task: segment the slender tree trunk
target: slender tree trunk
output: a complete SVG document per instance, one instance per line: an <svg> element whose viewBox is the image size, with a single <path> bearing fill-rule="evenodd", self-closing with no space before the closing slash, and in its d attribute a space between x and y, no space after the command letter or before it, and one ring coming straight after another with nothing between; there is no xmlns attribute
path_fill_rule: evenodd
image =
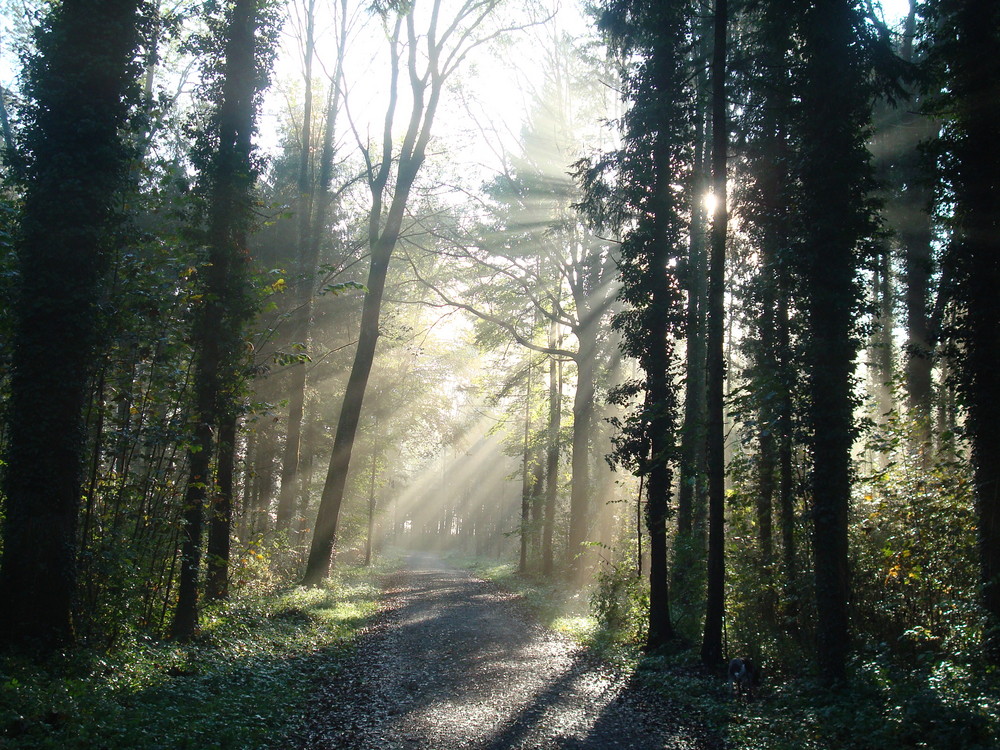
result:
<svg viewBox="0 0 1000 750"><path fill-rule="evenodd" d="M573 414L569 534L566 554L571 574L578 579L583 567L579 563L579 557L587 537L591 514L590 459L590 445L594 413L595 381L597 358L598 315L592 311L583 313L577 333L579 347L575 362L577 367L577 384L573 404Z"/></svg>
<svg viewBox="0 0 1000 750"><path fill-rule="evenodd" d="M728 218L726 173L729 132L726 108L726 62L728 14L727 0L715 0L712 78L712 177L715 206L710 238L707 344L707 452L709 503L709 532L706 612L701 658L705 664L713 665L722 661L722 628L724 611L725 557L725 480L724 401L725 370L724 351L725 312L724 307L726 238Z"/></svg>
<svg viewBox="0 0 1000 750"><path fill-rule="evenodd" d="M37 103L30 139L35 157L28 171L18 250L19 294L15 307L5 477L4 547L0 571L0 597L7 615L0 619L0 637L11 643L35 641L50 649L74 640L72 614L76 583L77 530L84 456L84 413L94 352L99 344L96 301L100 299L115 222L115 197L126 181L127 154L120 139L129 111L125 99L137 42L138 4L135 0L68 0L55 7L38 36L41 61L29 74L29 85Z"/></svg>
<svg viewBox="0 0 1000 750"><path fill-rule="evenodd" d="M694 536L696 505L700 504L697 498L704 494L705 461L706 357L705 323L707 270L706 265L706 240L709 231L706 219L705 199L709 186L706 163L707 136L705 99L709 88L706 66L699 64L696 76L696 92L694 100L694 136L688 255L686 267L687 304L685 314L685 337L686 349L684 426L681 435L681 454L677 512L677 534L674 576L677 597L687 604L693 592L693 578L697 562L703 560L704 550ZM707 52L712 18L705 15L698 34L702 51Z"/></svg>
<svg viewBox="0 0 1000 750"><path fill-rule="evenodd" d="M182 524L178 597L171 626L171 636L180 640L189 640L197 632L199 589L198 580L201 563L203 512L206 490L211 480L209 473L213 434L211 425L203 420L195 429L192 444L199 447L198 451L189 452L189 476L184 498L184 510L181 518Z"/></svg>
<svg viewBox="0 0 1000 750"><path fill-rule="evenodd" d="M869 365L871 369L871 387L875 398L876 412L876 421L882 423L893 409L892 382L895 373L892 334L894 326L893 304L894 294L891 270L891 258L888 246L883 246L880 250L874 274L873 295L877 311L870 340L869 351Z"/></svg>
<svg viewBox="0 0 1000 750"><path fill-rule="evenodd" d="M779 289L776 325L778 343L777 361L779 380L779 399L777 404L778 466L778 503L780 519L782 547L782 573L784 608L783 617L797 632L799 586L796 560L797 554L795 527L795 498L794 489L792 416L790 364L791 354L787 292Z"/></svg>
<svg viewBox="0 0 1000 750"><path fill-rule="evenodd" d="M520 523L519 572L522 576L527 573L531 519L530 519L532 488L530 466L531 392L533 367L529 364L526 377L523 439L521 504Z"/></svg>
<svg viewBox="0 0 1000 750"><path fill-rule="evenodd" d="M542 535L542 573L547 577L552 577L554 565L553 539L559 475L562 385L561 378L561 363L554 358L550 358L549 367L549 418L546 460L545 504ZM554 322L550 326L550 346L557 346Z"/></svg>
<svg viewBox="0 0 1000 750"><path fill-rule="evenodd" d="M544 455L537 455L532 465L533 477L532 477L530 502L531 506L530 533L530 546L531 566L537 570L541 563L542 555L542 533L544 506L545 469Z"/></svg>
<svg viewBox="0 0 1000 750"><path fill-rule="evenodd" d="M704 120L699 112L696 119L694 180L687 271L687 305L685 315L686 353L684 415L680 452L681 456L677 511L677 530L673 576L675 597L682 612L686 612L696 598L697 583L701 580L705 550L703 537L694 530L704 527L701 521L696 524L697 511L704 508L705 479L706 355L705 324L706 292L705 242L707 227L705 219L704 198L707 191L707 181L704 176Z"/></svg>
<svg viewBox="0 0 1000 750"><path fill-rule="evenodd" d="M756 385L759 428L758 437L758 493L756 508L759 560L764 578L762 602L764 617L773 624L776 612L776 595L774 571L773 530L774 508L776 494L783 541L794 559L793 522L790 505L791 439L788 421L789 398L786 372L788 337L786 265L780 255L788 244L787 220L789 208L785 197L788 193L787 152L784 122L787 118L787 100L772 91L764 100L765 120L761 163L757 171L762 213L760 220L762 235L761 245L762 269L758 282L760 291L760 321L757 327ZM784 19L780 19L777 35L783 51L787 32ZM782 64L782 54L772 48L770 58L775 69Z"/></svg>
<svg viewBox="0 0 1000 750"><path fill-rule="evenodd" d="M220 426L218 449L216 491L211 505L210 522L207 550L208 555L207 566L206 593L207 598L214 601L226 599L229 594L229 567L232 529L237 423L236 415L227 415Z"/></svg>
<svg viewBox="0 0 1000 750"><path fill-rule="evenodd" d="M667 531L673 476L671 461L673 457L676 427L676 391L671 380L671 365L673 350L668 312L672 302L671 280L667 276L667 260L672 249L669 242L668 227L674 210L670 189L669 145L662 134L655 145L654 160L657 180L653 243L650 268L656 270L652 285L652 301L647 312L647 326L651 342L644 366L646 373L645 411L650 414L648 427L650 454L646 478L647 488L646 521L649 537L650 583L649 625L647 637L647 649L656 650L676 638L670 612ZM659 66L669 65L667 60L659 60Z"/></svg>
<svg viewBox="0 0 1000 750"><path fill-rule="evenodd" d="M387 249L382 245L373 252L362 314L361 331L353 367L348 382L337 427L332 455L323 491L304 581L305 585L318 586L327 577L333 553L340 510L344 495L351 456L360 419L365 391L373 362L378 337L381 304L392 246Z"/></svg>
<svg viewBox="0 0 1000 750"><path fill-rule="evenodd" d="M430 27L424 38L427 69L422 72L417 69L417 37L412 5L397 22L390 41L392 66L389 103L382 140L382 160L376 169L369 153L365 152L370 190L373 201L369 216L369 244L371 259L358 344L337 427L333 451L319 509L304 580L306 585L318 585L328 575L353 446L378 337L382 298L391 257L399 237L410 193L424 159L434 120L447 75L454 70L446 60L461 60L454 49L442 64L444 44L450 33L437 37L438 8L436 4ZM396 103L399 72L399 35L404 22L409 46L408 70L412 99L410 118L397 156L393 157L394 145L392 126ZM493 5L488 2L485 7L465 3L458 13L474 15L477 20L461 39L467 41L472 30L483 21ZM395 167L394 191L383 221L382 208L391 170Z"/></svg>
<svg viewBox="0 0 1000 750"><path fill-rule="evenodd" d="M364 565L367 567L371 564L373 545L373 538L375 525L376 495L375 491L376 487L377 454L373 445L370 477L367 528Z"/></svg>

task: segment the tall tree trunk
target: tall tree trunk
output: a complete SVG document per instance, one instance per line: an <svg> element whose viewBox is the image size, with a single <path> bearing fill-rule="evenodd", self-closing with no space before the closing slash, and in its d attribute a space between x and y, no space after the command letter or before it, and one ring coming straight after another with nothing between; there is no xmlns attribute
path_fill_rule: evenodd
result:
<svg viewBox="0 0 1000 750"><path fill-rule="evenodd" d="M367 526L367 530L365 544L365 555L364 566L370 566L372 557L373 547L373 539L375 524L376 498L377 454L373 444L371 464L368 505Z"/></svg>
<svg viewBox="0 0 1000 750"><path fill-rule="evenodd" d="M891 257L888 246L879 247L874 273L874 281L872 290L876 311L869 343L870 384L875 400L876 413L875 418L878 423L883 423L894 406L892 390L892 381L895 373L894 349L892 333L894 326L893 304L894 292L891 268Z"/></svg>
<svg viewBox="0 0 1000 750"><path fill-rule="evenodd" d="M336 431L332 455L324 487L303 584L317 586L327 577L333 553L340 510L343 501L350 461L360 419L364 397L378 339L381 304L392 248L382 244L373 252L362 314L361 331L354 362L347 386Z"/></svg>
<svg viewBox="0 0 1000 750"><path fill-rule="evenodd" d="M671 250L669 230L674 210L669 159L671 146L661 133L654 147L654 160L657 183L651 257L651 302L646 315L646 324L651 342L644 366L646 373L645 411L648 415L650 455L646 479L647 487L646 522L649 535L650 582L649 624L646 649L656 650L676 638L670 612L667 531L673 477L672 462L675 446L677 393L672 381L671 365L674 354L669 312L673 305L673 291L667 268ZM663 68L671 64L671 60L661 59L656 63Z"/></svg>
<svg viewBox="0 0 1000 750"><path fill-rule="evenodd" d="M858 274L860 243L874 232L874 220L864 200L873 187L864 133L870 118L871 104L861 61L855 58L857 12L852 0L819 0L804 13L802 33L805 59L801 95L802 224L806 229L799 259L807 330L804 334L807 375L807 424L812 462L811 483L817 617L817 659L824 682L833 683L844 680L850 640L848 617L848 511L851 488L851 452L854 436L853 372L856 355L855 322L859 305Z"/></svg>
<svg viewBox="0 0 1000 750"><path fill-rule="evenodd" d="M609 8L602 22L606 29L625 28L624 35L615 39L627 53L641 55L646 61L627 82L635 101L624 121L633 145L620 152L621 178L628 192L638 183L643 196L635 205L637 224L625 230L618 269L622 283L619 299L632 308L616 320L623 335L623 351L636 357L644 375L644 399L627 427L625 444L618 448L645 478L647 490L646 523L649 534L650 582L647 650L657 650L676 638L670 610L667 529L672 497L673 463L676 457L677 389L674 379L675 339L682 324L681 291L675 268L681 252L682 225L681 206L674 187L676 165L685 159L689 136L687 72L683 63L688 34L688 22L682 4L656 3L638 7L635 17L619 8Z"/></svg>
<svg viewBox="0 0 1000 750"><path fill-rule="evenodd" d="M254 509L254 486L256 482L256 474L253 467L257 454L257 446L259 427L255 427L247 434L244 447L241 476L242 486L241 500L239 509L240 520L238 533L241 539L246 540L252 532Z"/></svg>
<svg viewBox="0 0 1000 750"><path fill-rule="evenodd" d="M207 490L214 486L209 470L214 428L238 410L232 399L240 364L242 330L249 312L245 297L247 268L246 239L252 208L253 169L251 159L257 79L256 62L257 0L234 0L225 49L224 78L218 112L218 146L206 175L209 186L208 264L205 269L204 294L196 314L192 338L195 350L194 381L194 438L188 454L190 474L186 489L180 581L171 635L178 640L189 640L197 630L198 581L201 558L203 511Z"/></svg>
<svg viewBox="0 0 1000 750"><path fill-rule="evenodd" d="M687 268L687 304L685 315L686 361L685 373L684 420L681 435L679 480L673 580L676 599L683 614L696 600L696 591L703 572L704 554L704 539L694 531L703 527L701 520L696 524L696 517L704 507L705 482L706 352L705 328L706 292L706 262L705 243L707 231L704 203L708 182L704 174L704 120L700 112L696 116L694 177Z"/></svg>
<svg viewBox="0 0 1000 750"><path fill-rule="evenodd" d="M789 384L786 372L788 357L788 289L786 264L781 255L788 247L788 191L786 125L788 106L786 98L772 89L764 99L765 123L761 147L762 159L757 171L762 212L759 220L761 230L760 321L757 327L758 347L755 360L758 419L758 493L756 507L759 559L764 577L762 603L764 617L773 624L776 611L776 593L774 575L773 524L776 495L784 549L794 558L794 521L791 510L791 449ZM776 34L782 51L786 45L787 31L785 21L781 18ZM779 50L770 49L773 70L779 68L783 56Z"/></svg>
<svg viewBox="0 0 1000 750"><path fill-rule="evenodd" d="M55 8L37 34L40 59L28 72L29 92L37 103L28 139L35 158L28 169L18 248L19 292L15 305L5 478L4 548L0 571L0 597L7 615L0 619L0 637L13 644L34 640L49 649L73 640L72 610L76 584L77 531L84 457L84 409L94 352L99 343L96 301L100 299L115 222L115 199L126 180L127 153L120 139L129 114L125 95L134 72L130 67L138 41L138 2L134 0L66 0Z"/></svg>
<svg viewBox="0 0 1000 750"><path fill-rule="evenodd" d="M726 237L728 220L726 172L729 132L726 108L726 72L728 9L727 0L716 0L713 31L712 90L712 180L715 203L710 240L707 340L707 454L709 509L709 529L706 612L701 658L705 664L712 665L722 661L722 626L724 611L725 559L725 480L724 401L725 369L724 351L725 311L724 306Z"/></svg>
<svg viewBox="0 0 1000 750"><path fill-rule="evenodd" d="M577 384L573 402L573 413L569 531L566 555L570 570L574 578L579 578L584 566L580 565L580 556L587 537L591 517L590 446L594 413L595 384L598 346L597 339L600 315L596 311L589 310L580 312L581 318L576 332L579 344L575 361L577 369Z"/></svg>
<svg viewBox="0 0 1000 750"><path fill-rule="evenodd" d="M439 101L447 78L463 58L475 30L489 15L497 0L464 1L446 32L438 36L440 1L436 0L426 35L417 37L413 5L398 19L391 37L391 76L389 100L382 140L381 162L376 165L368 151L364 150L372 206L370 211L368 244L371 258L358 344L337 427L330 464L322 495L304 579L306 585L318 585L328 575L353 446L378 337L382 299L390 261L400 234L410 193L424 159ZM397 99L401 50L399 46L400 32L405 22L408 50L407 67L412 96L410 117L398 154L394 157L393 121ZM391 172L396 167L392 197L383 220L383 205ZM425 43L426 70L418 70L418 45ZM463 21L471 25L456 38L454 49L446 47Z"/></svg>
<svg viewBox="0 0 1000 750"><path fill-rule="evenodd" d="M1000 666L1000 439L996 430L1000 420L1000 314L996 296L1000 283L1000 147L995 127L1000 118L1000 92L997 87L1000 71L996 51L1000 43L1000 9L990 0L968 0L953 9L951 32L963 42L956 46L953 37L944 40L951 79L947 82L954 98L953 147L957 162L953 180L956 199L957 236L951 252L960 271L957 296L965 308L960 326L967 355L960 365L961 381L968 410L967 430L972 444L980 574L981 601L987 617L983 636L986 655L992 664Z"/></svg>

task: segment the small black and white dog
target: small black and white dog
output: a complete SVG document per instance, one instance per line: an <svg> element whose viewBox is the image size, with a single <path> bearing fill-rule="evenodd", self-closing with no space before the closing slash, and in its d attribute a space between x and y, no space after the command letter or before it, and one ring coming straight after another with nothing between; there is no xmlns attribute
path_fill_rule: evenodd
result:
<svg viewBox="0 0 1000 750"><path fill-rule="evenodd" d="M760 681L759 671L751 660L747 658L735 658L730 661L728 669L728 676L732 689L734 698L738 699L744 695L750 699L754 698L757 687Z"/></svg>

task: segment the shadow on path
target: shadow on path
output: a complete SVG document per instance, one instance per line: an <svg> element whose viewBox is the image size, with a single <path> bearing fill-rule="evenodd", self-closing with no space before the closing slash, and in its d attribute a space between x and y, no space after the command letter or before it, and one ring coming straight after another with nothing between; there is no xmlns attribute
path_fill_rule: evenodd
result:
<svg viewBox="0 0 1000 750"><path fill-rule="evenodd" d="M379 750L406 748L426 750L536 748L569 748L593 750L608 748L706 748L700 732L678 718L677 711L630 678L591 657L575 643L534 623L512 596L462 571L452 569L431 555L411 556L407 571L393 580L387 592L389 606L378 624L361 640L356 654L313 702L300 735L289 739L284 747Z"/></svg>

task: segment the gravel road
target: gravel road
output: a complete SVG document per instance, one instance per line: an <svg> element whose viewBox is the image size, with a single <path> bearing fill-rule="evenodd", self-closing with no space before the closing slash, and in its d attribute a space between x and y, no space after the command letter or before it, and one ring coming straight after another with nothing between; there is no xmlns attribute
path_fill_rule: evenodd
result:
<svg viewBox="0 0 1000 750"><path fill-rule="evenodd" d="M561 748L596 750L615 748L690 748L700 750L710 747L696 728L680 723L676 711L633 681L591 657L570 640L533 623L521 605L493 585L447 565L432 555L411 555L406 571L391 579L385 613L364 637L343 671L330 680L312 704L300 730L284 747L338 750L443 750L464 749L491 750Z"/></svg>

